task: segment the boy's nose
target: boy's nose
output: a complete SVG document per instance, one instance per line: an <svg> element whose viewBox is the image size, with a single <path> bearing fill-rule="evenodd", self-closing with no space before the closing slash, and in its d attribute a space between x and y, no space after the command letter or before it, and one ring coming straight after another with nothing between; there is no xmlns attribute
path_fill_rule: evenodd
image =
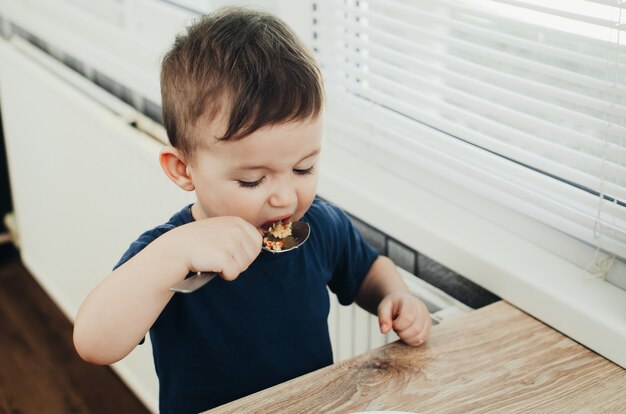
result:
<svg viewBox="0 0 626 414"><path fill-rule="evenodd" d="M294 186L290 179L285 179L278 183L277 184L269 199L269 204L273 207L282 208L286 207L290 207L296 204L297 200L296 190Z"/></svg>

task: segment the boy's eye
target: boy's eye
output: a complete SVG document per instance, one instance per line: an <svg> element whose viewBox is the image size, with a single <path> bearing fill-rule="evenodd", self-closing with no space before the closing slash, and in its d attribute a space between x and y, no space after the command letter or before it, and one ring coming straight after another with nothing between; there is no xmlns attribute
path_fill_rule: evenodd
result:
<svg viewBox="0 0 626 414"><path fill-rule="evenodd" d="M311 166L311 167L304 169L294 169L293 172L298 175L307 175L312 174L314 170L314 166Z"/></svg>
<svg viewBox="0 0 626 414"><path fill-rule="evenodd" d="M258 180L253 182L243 181L239 180L237 181L239 186L245 188L254 188L260 185L264 179L264 177L262 177Z"/></svg>

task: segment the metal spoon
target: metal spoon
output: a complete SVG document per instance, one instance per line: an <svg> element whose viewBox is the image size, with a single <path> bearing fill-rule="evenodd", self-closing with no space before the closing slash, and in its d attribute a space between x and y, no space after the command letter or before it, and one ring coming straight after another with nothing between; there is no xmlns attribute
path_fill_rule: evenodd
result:
<svg viewBox="0 0 626 414"><path fill-rule="evenodd" d="M285 238L284 248L278 251L270 249L264 246L262 248L263 250L277 254L284 253L296 249L308 240L310 232L310 227L308 223L300 221L292 222L292 235ZM169 288L170 291L180 293L189 293L198 289L219 275L215 272L196 272L198 273L184 280Z"/></svg>

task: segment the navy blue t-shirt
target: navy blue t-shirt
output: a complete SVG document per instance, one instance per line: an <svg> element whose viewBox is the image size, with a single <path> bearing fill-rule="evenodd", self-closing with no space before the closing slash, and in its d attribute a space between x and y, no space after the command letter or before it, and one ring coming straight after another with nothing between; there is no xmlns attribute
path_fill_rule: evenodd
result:
<svg viewBox="0 0 626 414"><path fill-rule="evenodd" d="M165 413L196 413L231 401L331 364L333 359L327 323L329 308L328 286L338 296L340 303L346 305L353 302L364 277L379 254L363 240L343 211L317 198L302 220L311 224L310 239L300 248L284 254L261 253L248 269L232 282L217 278L191 294L174 294L150 330L155 365L160 385L160 412ZM162 225L143 234L133 243L116 266L123 264L159 236L176 227L193 221L188 205Z"/></svg>

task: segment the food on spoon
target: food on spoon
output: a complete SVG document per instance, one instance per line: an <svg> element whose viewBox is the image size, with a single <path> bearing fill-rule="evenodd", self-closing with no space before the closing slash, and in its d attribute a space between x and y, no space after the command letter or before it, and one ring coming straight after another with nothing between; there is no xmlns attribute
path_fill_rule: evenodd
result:
<svg viewBox="0 0 626 414"><path fill-rule="evenodd" d="M263 238L263 243L266 248L273 251L281 251L285 246L285 239L292 235L292 222L283 223L281 219L280 221L275 222L267 229L268 235Z"/></svg>
<svg viewBox="0 0 626 414"><path fill-rule="evenodd" d="M269 226L268 232L273 236L280 239L283 239L292 234L292 222L284 223L282 221L278 221Z"/></svg>
<svg viewBox="0 0 626 414"><path fill-rule="evenodd" d="M275 251L280 251L283 249L284 245L284 240L271 240L270 241L268 237L265 237L264 240L265 247L270 250Z"/></svg>

